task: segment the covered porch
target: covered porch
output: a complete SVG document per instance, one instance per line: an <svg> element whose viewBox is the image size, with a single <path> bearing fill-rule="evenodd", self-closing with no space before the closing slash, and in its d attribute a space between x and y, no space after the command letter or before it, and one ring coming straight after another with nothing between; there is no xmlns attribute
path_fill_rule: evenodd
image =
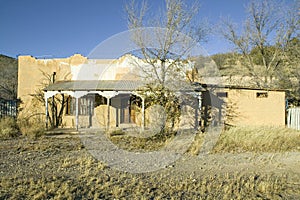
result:
<svg viewBox="0 0 300 200"><path fill-rule="evenodd" d="M66 103L64 117L66 119L68 118L72 121L71 126L77 130L80 128L88 128L92 127L109 129L111 127L118 127L126 125L139 126L144 130L145 124L145 98L141 95L138 92L143 85L142 81L114 80L90 80L88 81L65 81L57 82L49 86L44 89L45 108L46 120L46 127L48 127L49 119L49 105L48 100L58 94L62 94L67 95L69 99ZM138 108L139 112L139 119L136 118L136 114L132 108L135 100L139 102Z"/></svg>
<svg viewBox="0 0 300 200"><path fill-rule="evenodd" d="M161 117L157 116L161 111L152 109L146 107L145 102L147 100L145 94L141 91L145 90L145 83L133 80L87 80L85 81L60 81L48 86L44 90L46 122L46 127L48 127L49 121L49 102L48 100L58 94L62 94L68 97L63 117L65 122L64 127L69 128L74 128L77 130L80 128L101 128L107 130L114 128L126 128L137 127L143 131L147 127L153 126L153 123L158 123ZM181 114L180 119L176 128L192 129L198 129L201 124L203 101L203 89L200 85L193 89L173 91L177 99L181 99L182 103L180 104Z"/></svg>

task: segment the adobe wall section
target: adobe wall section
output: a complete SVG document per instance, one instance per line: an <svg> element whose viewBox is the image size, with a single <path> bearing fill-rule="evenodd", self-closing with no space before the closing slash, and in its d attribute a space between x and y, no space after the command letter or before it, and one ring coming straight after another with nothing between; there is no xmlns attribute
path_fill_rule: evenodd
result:
<svg viewBox="0 0 300 200"><path fill-rule="evenodd" d="M256 126L285 126L285 92L283 91L252 90L250 89L225 89L225 92L227 92L227 98L225 98L227 103L227 121L229 124L243 126L247 125Z"/></svg>
<svg viewBox="0 0 300 200"><path fill-rule="evenodd" d="M21 99L22 105L21 103L20 110L21 110L20 115L24 114L26 116L30 115L34 115L36 113L44 113L44 105L36 101L35 100L32 95L42 91L42 90L49 82L49 78L53 76L53 72L56 72L55 81L72 80L71 66L78 66L85 62L87 58L82 56L78 54L76 54L68 58L48 59L37 59L31 56L18 56L18 98Z"/></svg>

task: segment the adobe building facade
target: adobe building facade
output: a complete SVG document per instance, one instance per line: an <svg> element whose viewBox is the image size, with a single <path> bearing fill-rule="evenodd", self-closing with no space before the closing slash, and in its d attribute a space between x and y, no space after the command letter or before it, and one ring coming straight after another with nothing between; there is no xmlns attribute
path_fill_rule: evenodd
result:
<svg viewBox="0 0 300 200"><path fill-rule="evenodd" d="M148 126L151 120L151 116L144 106L144 99L134 91L138 86L139 79L136 75L136 68L131 64L133 59L137 58L126 55L116 60L90 60L80 54L76 54L68 58L46 59L37 59L31 56L19 56L18 61L19 68L18 75L18 97L21 101L19 116L27 117L34 116L38 116L44 121L46 121L45 107L48 101L38 101L35 96L38 94L47 99L51 98L60 94L64 94L68 98L63 115L62 127L120 127L129 125ZM213 95L221 105L216 106L219 113L214 118L220 117L225 112L225 123L232 125L245 126L243 125L266 126L285 126L285 91L249 89L251 88L234 88L226 87L220 92L214 92L206 96L198 92L202 97L201 102L197 105L201 105L202 111L209 113L208 108L213 106L209 105L212 101L211 99ZM196 119L194 114L180 118L184 121L192 116L194 120L199 120L202 118ZM139 107L131 103L137 101L141 102ZM56 83L51 87L46 87L53 81ZM186 105L187 110L193 110L191 106ZM114 82L117 82L122 82L123 87ZM186 122L188 123L195 124L194 122Z"/></svg>
<svg viewBox="0 0 300 200"><path fill-rule="evenodd" d="M285 126L286 111L285 106L285 91L277 90L266 90L249 88L229 87L225 87L222 93L217 93L217 97L218 96L223 99L226 104L226 123L230 125L239 126Z"/></svg>
<svg viewBox="0 0 300 200"><path fill-rule="evenodd" d="M57 75L56 77L57 81L64 80L69 80L72 78L71 71L71 66L77 66L85 62L85 58L79 55L75 55L69 58L57 59L37 59L31 56L18 56L18 98L21 102L19 109L19 117L27 119L34 118L42 122L45 120L45 105L34 97L35 94L40 93L41 97L43 94L42 88L50 82L55 71Z"/></svg>
<svg viewBox="0 0 300 200"><path fill-rule="evenodd" d="M86 57L76 54L68 58L48 59L37 59L31 56L19 56L18 61L19 72L18 75L18 97L22 102L19 115L23 117L38 116L44 120L45 120L45 103L37 100L36 95L43 96L44 91L43 90L51 81L56 83L69 81L98 80L100 76L102 81L103 80L133 79L130 75L130 71L132 67L128 64L128 57L124 56L118 60L104 59L106 60L88 60ZM102 127L106 125L108 109L105 103L107 100L100 97L103 92L99 90L97 97L99 103L94 110L91 110L93 121L93 126ZM69 98L65 107L62 124L63 127L75 127L75 112L74 99L71 93L74 91L62 91ZM80 105L78 109L79 119L81 127L89 127L90 116L88 116L87 104L91 103L90 97L86 96L89 93L84 93L79 100ZM110 106L110 126L116 126L116 115L115 117L116 108ZM51 98L61 92L61 91L51 93L49 90L48 95L43 97ZM123 103L118 100L114 99L109 102L115 105ZM123 101L129 101L130 99L128 95L126 97ZM128 108L122 112L130 112L129 108ZM138 113L136 119L133 120L138 123ZM130 119L126 119L126 122L130 122Z"/></svg>

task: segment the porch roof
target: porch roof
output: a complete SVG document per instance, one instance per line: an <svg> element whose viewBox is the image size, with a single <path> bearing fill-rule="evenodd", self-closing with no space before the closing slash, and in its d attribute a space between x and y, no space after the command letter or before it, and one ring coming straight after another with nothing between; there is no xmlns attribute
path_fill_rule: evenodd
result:
<svg viewBox="0 0 300 200"><path fill-rule="evenodd" d="M44 91L132 91L137 90L141 87L145 85L144 83L140 81L130 80L75 80L71 81L59 81L44 88Z"/></svg>

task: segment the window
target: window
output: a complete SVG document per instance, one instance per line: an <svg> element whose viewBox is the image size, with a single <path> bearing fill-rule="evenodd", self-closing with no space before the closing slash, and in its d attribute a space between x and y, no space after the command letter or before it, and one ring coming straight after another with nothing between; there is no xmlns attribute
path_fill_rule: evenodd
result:
<svg viewBox="0 0 300 200"><path fill-rule="evenodd" d="M81 115L93 115L94 107L94 98L90 96L85 96L78 99L78 114ZM66 107L66 114L69 115L75 115L76 113L76 99L70 96L69 96L67 100Z"/></svg>
<svg viewBox="0 0 300 200"><path fill-rule="evenodd" d="M107 105L107 98L104 97L99 95L95 95L95 107L99 106L100 105Z"/></svg>
<svg viewBox="0 0 300 200"><path fill-rule="evenodd" d="M257 98L267 98L268 97L268 93L266 92L257 92L256 95Z"/></svg>
<svg viewBox="0 0 300 200"><path fill-rule="evenodd" d="M70 96L67 97L66 106L66 115L71 115L72 114L71 109L72 105L71 107L73 98Z"/></svg>
<svg viewBox="0 0 300 200"><path fill-rule="evenodd" d="M223 98L227 98L228 96L228 92L217 92L216 95L217 93L217 97Z"/></svg>

